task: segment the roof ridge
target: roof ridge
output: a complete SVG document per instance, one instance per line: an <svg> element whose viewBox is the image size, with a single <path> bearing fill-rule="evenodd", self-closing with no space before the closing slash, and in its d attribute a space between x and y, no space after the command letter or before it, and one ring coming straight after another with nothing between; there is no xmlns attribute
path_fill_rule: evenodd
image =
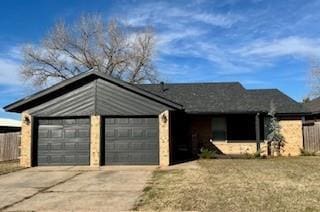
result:
<svg viewBox="0 0 320 212"><path fill-rule="evenodd" d="M316 97L310 100L309 102L320 100L320 96L318 97Z"/></svg>
<svg viewBox="0 0 320 212"><path fill-rule="evenodd" d="M203 84L207 85L214 84L238 84L242 86L243 85L239 82L233 81L229 81L231 82L194 82L178 83L180 82L174 83L168 83L164 82L165 85L198 85ZM162 85L159 83L145 83L143 84L134 84L137 85Z"/></svg>
<svg viewBox="0 0 320 212"><path fill-rule="evenodd" d="M262 89L258 88L256 89L245 89L248 91L279 91L282 92L277 88L260 88Z"/></svg>

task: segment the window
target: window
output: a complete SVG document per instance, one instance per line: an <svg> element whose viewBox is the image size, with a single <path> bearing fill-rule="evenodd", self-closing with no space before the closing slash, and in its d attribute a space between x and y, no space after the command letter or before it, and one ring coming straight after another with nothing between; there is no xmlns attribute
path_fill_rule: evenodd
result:
<svg viewBox="0 0 320 212"><path fill-rule="evenodd" d="M223 117L213 117L211 127L212 125L212 135L213 141L227 141L232 142L232 140L254 141L256 140L256 122L255 115L238 115L230 115ZM262 141L265 137L264 126L264 118L260 116L260 134Z"/></svg>
<svg viewBox="0 0 320 212"><path fill-rule="evenodd" d="M255 116L253 115L233 115L227 117L227 130L228 134L227 136L228 140L254 140L256 139L255 126Z"/></svg>
<svg viewBox="0 0 320 212"><path fill-rule="evenodd" d="M226 134L227 134L226 120L225 117L216 117L212 118L212 131L213 141L225 141L227 138Z"/></svg>

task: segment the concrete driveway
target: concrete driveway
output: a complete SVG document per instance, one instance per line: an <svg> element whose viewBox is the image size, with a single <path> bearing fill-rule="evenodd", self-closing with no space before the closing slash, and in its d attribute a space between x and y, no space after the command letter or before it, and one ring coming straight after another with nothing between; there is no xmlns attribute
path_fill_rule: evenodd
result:
<svg viewBox="0 0 320 212"><path fill-rule="evenodd" d="M154 167L140 167L103 167L99 169L92 169L88 167L72 167L37 167L15 172L0 176L0 211L42 211L47 210L68 211L72 210L77 211L122 211L132 209L136 200L142 193L143 189L151 178Z"/></svg>

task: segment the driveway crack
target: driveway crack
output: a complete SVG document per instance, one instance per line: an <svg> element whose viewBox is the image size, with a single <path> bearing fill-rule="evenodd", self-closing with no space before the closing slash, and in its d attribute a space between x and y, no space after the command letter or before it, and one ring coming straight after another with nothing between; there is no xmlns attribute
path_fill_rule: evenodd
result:
<svg viewBox="0 0 320 212"><path fill-rule="evenodd" d="M30 199L35 196L41 193L43 193L50 189L54 187L62 184L68 181L73 179L83 173L81 172L79 172L72 176L56 183L47 187L44 187L40 189L35 193L20 200L5 206L1 207L0 210L1 211L2 211L9 208L14 206L15 205L24 201Z"/></svg>

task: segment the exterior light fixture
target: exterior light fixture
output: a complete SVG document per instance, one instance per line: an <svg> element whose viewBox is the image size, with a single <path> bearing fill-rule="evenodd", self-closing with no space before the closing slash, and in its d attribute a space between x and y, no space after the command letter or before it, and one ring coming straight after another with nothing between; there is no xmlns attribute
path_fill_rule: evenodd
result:
<svg viewBox="0 0 320 212"><path fill-rule="evenodd" d="M164 113L161 117L161 121L164 123L167 123L168 119L166 115Z"/></svg>
<svg viewBox="0 0 320 212"><path fill-rule="evenodd" d="M31 122L29 117L25 116L23 120L23 123L27 125L30 125L30 121Z"/></svg>

